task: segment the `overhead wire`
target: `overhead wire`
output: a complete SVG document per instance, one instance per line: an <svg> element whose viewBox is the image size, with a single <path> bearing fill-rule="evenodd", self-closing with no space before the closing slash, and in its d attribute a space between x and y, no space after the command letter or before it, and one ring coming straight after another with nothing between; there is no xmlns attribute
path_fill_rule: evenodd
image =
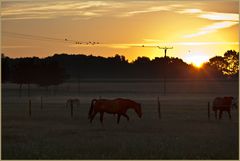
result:
<svg viewBox="0 0 240 161"><path fill-rule="evenodd" d="M8 36L22 39L28 39L42 41L52 41L68 43L74 44L85 45L92 45L99 44L99 42L91 41L79 41L73 40L66 38L56 38L44 36L34 35L18 33L14 32L4 31L1 33L4 34Z"/></svg>

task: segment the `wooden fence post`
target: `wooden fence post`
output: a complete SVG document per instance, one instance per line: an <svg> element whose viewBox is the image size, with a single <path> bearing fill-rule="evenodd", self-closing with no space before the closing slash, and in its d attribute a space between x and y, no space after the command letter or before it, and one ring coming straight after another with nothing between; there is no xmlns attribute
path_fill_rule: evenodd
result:
<svg viewBox="0 0 240 161"><path fill-rule="evenodd" d="M29 117L31 117L31 99L29 99Z"/></svg>
<svg viewBox="0 0 240 161"><path fill-rule="evenodd" d="M208 119L210 119L210 102L208 102Z"/></svg>
<svg viewBox="0 0 240 161"><path fill-rule="evenodd" d="M159 95L158 97L158 101L157 99L158 105L158 116L160 120L161 118L161 105L159 99Z"/></svg>

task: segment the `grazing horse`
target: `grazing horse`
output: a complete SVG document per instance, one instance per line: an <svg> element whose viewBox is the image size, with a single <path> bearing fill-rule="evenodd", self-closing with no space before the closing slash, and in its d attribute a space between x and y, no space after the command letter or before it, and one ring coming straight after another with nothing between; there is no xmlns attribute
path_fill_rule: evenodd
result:
<svg viewBox="0 0 240 161"><path fill-rule="evenodd" d="M112 114L116 114L118 115L117 122L119 125L120 117L123 116L127 118L128 121L129 119L129 118L127 114L126 115L127 110L131 108L134 109L134 110L141 119L142 114L141 107L141 105L140 104L134 101L128 99L118 98L113 100L103 99L98 99L100 100L93 99L91 103L91 106L89 110L88 117L90 120L91 123L95 116L99 111L100 115L100 120L102 124L103 122L103 118L104 112Z"/></svg>
<svg viewBox="0 0 240 161"><path fill-rule="evenodd" d="M224 111L228 112L229 118L230 119L231 119L231 115L230 110L231 110L233 97L216 97L213 102L213 104L212 108L215 113L215 117L217 120L217 113L218 109L220 111L219 114L219 119L221 119L222 115L223 110Z"/></svg>
<svg viewBox="0 0 240 161"><path fill-rule="evenodd" d="M74 105L74 104L78 105L76 106L79 107L80 103L79 99L68 99L66 103L66 107L68 107L69 104L70 106L70 107Z"/></svg>

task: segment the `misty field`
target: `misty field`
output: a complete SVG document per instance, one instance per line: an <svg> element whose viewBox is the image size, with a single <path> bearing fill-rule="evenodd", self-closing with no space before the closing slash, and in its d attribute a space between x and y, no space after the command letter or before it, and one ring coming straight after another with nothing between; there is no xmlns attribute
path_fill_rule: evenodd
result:
<svg viewBox="0 0 240 161"><path fill-rule="evenodd" d="M231 111L233 119L229 120L227 113L223 113L223 120L215 120L213 111L211 111L211 116L208 120L208 102L212 103L213 99L218 96L231 96L238 97L238 80L234 81L206 81L172 80L167 82L167 93L164 97L162 93L162 82L158 81L84 81L77 83L65 83L61 85L52 87L47 90L33 85L30 86L29 96L25 85L20 98L19 93L18 85L12 84L2 84L2 159L239 159L238 108ZM116 116L108 114L104 115L104 123L102 126L99 120L99 113L95 118L91 125L87 117L92 98L116 98L120 97L132 99L142 104L143 117L140 119L133 110L129 110L128 113L130 119L129 123L123 116L118 125ZM66 107L66 100L70 98L76 98L80 99L80 106L73 109L73 118L71 118L70 109ZM161 103L161 112L162 118L158 119L157 99L158 95ZM31 99L32 106L30 118L29 113L28 100ZM40 103L41 95L43 99L43 109Z"/></svg>

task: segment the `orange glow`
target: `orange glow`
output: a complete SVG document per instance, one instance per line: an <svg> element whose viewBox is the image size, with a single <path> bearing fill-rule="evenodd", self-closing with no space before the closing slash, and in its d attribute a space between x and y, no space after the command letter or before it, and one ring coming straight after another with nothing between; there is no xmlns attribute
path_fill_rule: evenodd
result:
<svg viewBox="0 0 240 161"><path fill-rule="evenodd" d="M239 23L238 2L227 0L220 2L209 0L201 1L197 2L194 0L180 2L176 1L150 1L146 0L136 1L122 1L114 0L108 1L102 0L92 1L88 0L80 1L56 0L46 1L20 1L4 0L2 4L2 37L1 52L10 57L44 57L52 55L56 53L69 53L110 57L116 54L124 55L130 62L139 57L145 56L151 59L164 56L164 51L157 48L142 48L141 45L156 46L173 46L173 50L167 50L167 56L172 57L177 57L188 63L193 63L199 66L203 61L202 59L186 58L191 60L186 61L185 56L186 51L190 50L199 53L203 53L210 58L218 55L222 55L228 50L234 50L239 51ZM87 42L98 42L101 44L90 45L76 44L74 41ZM65 41L65 39L73 41L69 41Z"/></svg>
<svg viewBox="0 0 240 161"><path fill-rule="evenodd" d="M205 55L201 54L191 54L187 56L186 59L187 63L193 64L195 67L200 68L201 67L203 63L207 62L209 58Z"/></svg>

